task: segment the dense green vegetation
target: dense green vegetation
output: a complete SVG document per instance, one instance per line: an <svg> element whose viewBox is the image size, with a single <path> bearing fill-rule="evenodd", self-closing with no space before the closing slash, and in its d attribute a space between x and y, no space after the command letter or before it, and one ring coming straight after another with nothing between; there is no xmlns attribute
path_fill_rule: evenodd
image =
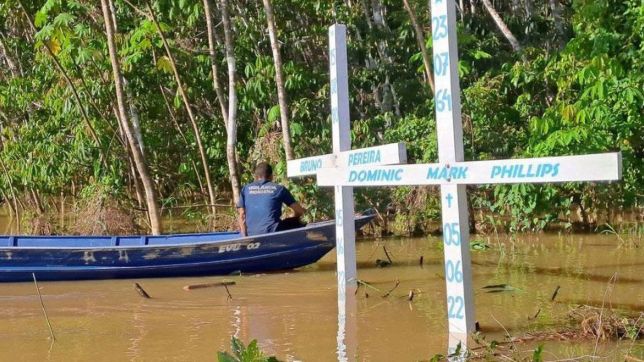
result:
<svg viewBox="0 0 644 362"><path fill-rule="evenodd" d="M143 171L148 170L153 199L164 208L185 204L229 203L232 199L230 171L239 170L242 183L249 180L251 167L260 159L274 163L280 180L284 181L286 155L281 131L286 120L296 158L331 151L327 49L327 27L336 21L347 25L349 34L350 82L353 147L406 141L411 162L435 162L437 155L433 99L410 14L416 17L431 55L430 12L425 1L410 0L408 10L401 1L382 0L312 1L284 0L263 1L231 0L102 0L112 11L113 39L124 85L122 100L117 99L114 61L110 62L107 13L98 2L82 0L5 0L0 3L0 197L14 211L42 214L57 210L60 197L91 197L95 192L135 213L150 207ZM561 185L492 186L469 190L477 226L537 231L561 220L567 226L578 218L585 225L620 222L614 216L624 210L642 211L644 140L643 123L644 85L644 5L640 0L572 1L501 0L496 2L459 0L458 4L460 65L466 159L477 160L529 156L564 155L622 150L624 166L623 181L615 184L574 183ZM395 217L389 229L409 232L439 219L439 201L435 187L360 190L357 208L372 206ZM316 218L331 214L329 195L306 180L290 182L290 187ZM272 6L281 55L277 69L269 37L265 5ZM510 44L489 13L493 5L520 46ZM288 114L281 114L276 84L276 69L282 70ZM236 63L233 92L228 86L232 58ZM145 170L136 163L136 139L140 145ZM209 5L214 31L208 30L204 5ZM225 35L226 16L230 16L232 31ZM236 139L226 137L234 123ZM227 155L227 143L237 155Z"/></svg>

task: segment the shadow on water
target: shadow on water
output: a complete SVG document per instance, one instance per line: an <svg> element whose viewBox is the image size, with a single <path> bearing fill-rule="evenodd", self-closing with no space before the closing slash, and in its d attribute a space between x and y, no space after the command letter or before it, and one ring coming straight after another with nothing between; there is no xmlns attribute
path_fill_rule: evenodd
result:
<svg viewBox="0 0 644 362"><path fill-rule="evenodd" d="M508 270L524 270L528 272L540 275L554 276L588 280L589 281L609 283L612 277L608 275L594 274L576 271L571 269L563 268L554 268L536 267L532 265L528 265L504 263L500 265L494 262L474 262L473 260L472 265L502 267ZM644 282L644 279L635 278L620 276L614 282L617 284L639 284ZM644 263L631 263L627 265L619 264L612 267L635 266L644 266ZM608 265L606 268L610 268Z"/></svg>

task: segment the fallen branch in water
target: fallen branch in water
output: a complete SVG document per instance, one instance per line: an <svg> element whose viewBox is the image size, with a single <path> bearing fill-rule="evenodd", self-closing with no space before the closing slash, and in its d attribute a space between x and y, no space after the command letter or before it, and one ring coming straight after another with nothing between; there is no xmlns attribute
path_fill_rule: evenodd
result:
<svg viewBox="0 0 644 362"><path fill-rule="evenodd" d="M560 286L557 286L551 298L551 301L554 301L560 289Z"/></svg>
<svg viewBox="0 0 644 362"><path fill-rule="evenodd" d="M224 281L220 282L206 283L201 284L197 284L187 285L183 287L183 290L187 291L212 287L218 287L223 286L236 285L236 282L232 281Z"/></svg>
<svg viewBox="0 0 644 362"><path fill-rule="evenodd" d="M32 273L32 275L34 282L39 298L42 310L48 326L51 338L52 338L52 342L56 341L51 324L50 323L42 298L37 282L35 274L36 273Z"/></svg>
<svg viewBox="0 0 644 362"><path fill-rule="evenodd" d="M149 294L137 283L135 281L134 286L135 290L137 291L140 296L144 298L149 299L151 298Z"/></svg>
<svg viewBox="0 0 644 362"><path fill-rule="evenodd" d="M358 287L357 289L356 287L355 295L357 295L358 290L361 285L364 286L365 296L367 299L369 296L369 295L367 291L367 288L370 288L378 292L381 292L381 290L375 287L369 283L365 281L358 279L356 280Z"/></svg>
<svg viewBox="0 0 644 362"><path fill-rule="evenodd" d="M388 297L391 293L392 292L399 286L400 282L398 279L397 279L396 278L394 287L392 288L387 292L383 295L381 296L384 298Z"/></svg>

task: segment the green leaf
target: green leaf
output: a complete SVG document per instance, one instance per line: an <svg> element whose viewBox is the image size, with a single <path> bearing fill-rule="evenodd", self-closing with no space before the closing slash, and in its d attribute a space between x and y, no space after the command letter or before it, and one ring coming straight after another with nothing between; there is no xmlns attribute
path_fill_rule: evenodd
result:
<svg viewBox="0 0 644 362"><path fill-rule="evenodd" d="M226 352L218 352L217 354L217 358L218 362L241 362Z"/></svg>
<svg viewBox="0 0 644 362"><path fill-rule="evenodd" d="M543 344L539 344L535 349L533 355L533 362L542 362L543 360L543 355L542 357L543 351Z"/></svg>
<svg viewBox="0 0 644 362"><path fill-rule="evenodd" d="M268 113L268 121L271 122L271 123L276 121L280 116L280 109L279 105L275 105L271 107Z"/></svg>
<svg viewBox="0 0 644 362"><path fill-rule="evenodd" d="M478 49L472 53L472 55L473 57L478 60L479 59L488 59L492 58L492 55L482 50Z"/></svg>
<svg viewBox="0 0 644 362"><path fill-rule="evenodd" d="M172 65L170 59L166 56L162 56L157 59L156 67L160 70L164 72L164 73L171 74L173 73L173 70Z"/></svg>
<svg viewBox="0 0 644 362"><path fill-rule="evenodd" d="M35 16L34 21L35 26L39 28L47 21L47 15L40 11L38 11Z"/></svg>
<svg viewBox="0 0 644 362"><path fill-rule="evenodd" d="M55 17L53 21L54 25L59 26L68 26L75 20L74 16L68 13L61 13Z"/></svg>
<svg viewBox="0 0 644 362"><path fill-rule="evenodd" d="M243 353L245 349L243 342L237 338L233 336L231 340L231 346L234 354L241 360L243 360Z"/></svg>
<svg viewBox="0 0 644 362"><path fill-rule="evenodd" d="M291 122L290 127L291 132L291 136L294 137L302 135L304 132L304 128L302 124L294 122Z"/></svg>

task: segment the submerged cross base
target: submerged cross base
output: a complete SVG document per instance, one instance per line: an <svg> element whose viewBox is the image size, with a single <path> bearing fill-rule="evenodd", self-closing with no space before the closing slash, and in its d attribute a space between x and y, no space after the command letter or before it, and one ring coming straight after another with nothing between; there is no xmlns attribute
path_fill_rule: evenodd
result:
<svg viewBox="0 0 644 362"><path fill-rule="evenodd" d="M329 27L329 45L333 154L288 161L288 177L316 175L318 186L334 186L335 200L338 301L338 360L352 360L358 347L349 343L355 336L355 318L346 318L355 314L356 306L352 291L356 284L356 271L353 187L367 187L413 185L440 185L443 233L449 339L448 353L454 361L466 357L469 334L475 331L474 307L469 242L468 211L465 186L480 184L534 183L588 181L612 181L621 179L621 153L482 161L464 161L459 85L457 68L458 58L457 49L455 7L453 0L431 0L435 86L435 103L439 156L439 163L406 165L406 150L404 144L400 143L354 150L350 150L350 132L346 38L346 26L337 24Z"/></svg>

